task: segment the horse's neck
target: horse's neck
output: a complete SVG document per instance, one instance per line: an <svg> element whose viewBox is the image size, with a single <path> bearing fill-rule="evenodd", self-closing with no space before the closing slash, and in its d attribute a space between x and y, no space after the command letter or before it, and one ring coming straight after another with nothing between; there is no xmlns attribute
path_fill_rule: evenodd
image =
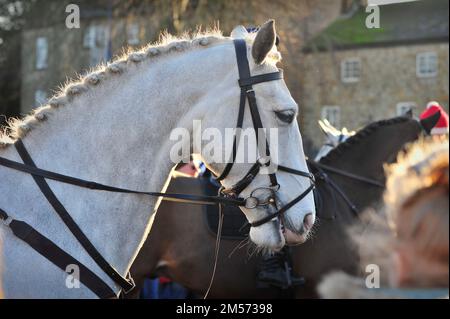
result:
<svg viewBox="0 0 450 319"><path fill-rule="evenodd" d="M38 167L73 176L106 184L133 189L158 191L162 189L173 164L169 159L170 143L169 136L172 129L190 122L197 116L189 110L203 111L193 107L215 81L205 81L206 72L211 72L211 65L200 68L192 55L187 54L186 60L167 57L159 62L145 61L136 67L131 65L125 73L110 79L75 98L70 103L53 112L45 123L32 130L23 140L25 145ZM49 185L83 231L105 258L122 274L126 272L148 230L149 219L157 203L155 198L94 191L50 181ZM92 261L74 240L37 188L30 176L0 167L0 176L6 183L0 187L6 187L0 198L0 207L11 213L13 217L27 221L87 266L97 270ZM19 160L16 151L9 146L1 155ZM21 191L19 195L15 190L18 186ZM109 282L104 274L98 273ZM179 123L181 118L187 122Z"/></svg>
<svg viewBox="0 0 450 319"><path fill-rule="evenodd" d="M323 163L345 171L365 177L381 183L385 183L384 164L395 160L398 153L406 143L416 140L421 129L416 121L412 120L410 121L401 121L388 124L383 124L370 132L352 145L348 145L336 158L327 159L320 161ZM383 190L382 188L358 182L350 178L336 174L332 174L333 178L351 198L360 210L374 201L378 201L381 197Z"/></svg>

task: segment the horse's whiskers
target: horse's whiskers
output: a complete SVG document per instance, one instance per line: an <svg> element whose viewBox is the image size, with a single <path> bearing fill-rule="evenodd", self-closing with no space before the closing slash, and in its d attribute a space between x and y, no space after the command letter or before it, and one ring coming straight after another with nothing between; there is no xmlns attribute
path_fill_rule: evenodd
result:
<svg viewBox="0 0 450 319"><path fill-rule="evenodd" d="M248 261L254 256L258 249L258 246L253 243L254 242L249 242L247 253Z"/></svg>
<svg viewBox="0 0 450 319"><path fill-rule="evenodd" d="M232 258L231 257L237 250L242 248L249 244L250 240L250 239L247 235L247 238L246 238L241 241L236 245L228 256L228 258Z"/></svg>

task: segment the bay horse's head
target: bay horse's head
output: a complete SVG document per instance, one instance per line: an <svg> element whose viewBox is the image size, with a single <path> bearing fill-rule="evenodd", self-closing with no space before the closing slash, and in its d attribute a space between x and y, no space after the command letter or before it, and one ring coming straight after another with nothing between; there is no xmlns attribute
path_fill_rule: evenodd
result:
<svg viewBox="0 0 450 319"><path fill-rule="evenodd" d="M240 207L251 224L250 238L259 247L277 251L286 244L298 244L304 242L315 221L315 208L302 142L297 120L298 112L298 105L293 99L276 65L280 59L280 55L275 44L276 36L274 21L267 21L256 34L249 34L242 25L234 29L231 35L232 43L226 43L229 56L221 61L225 66L217 66L223 73L218 90L214 92L214 97L203 120L207 127L214 127L226 136L222 157L229 163L218 161L203 148L202 158L206 164L219 178L226 196L238 197L246 200L246 205ZM235 131L241 110L243 114L241 135L237 139L235 157L233 161L233 137L227 140L227 131ZM304 177L280 170L277 165L286 166L305 173ZM269 145L270 157L266 151L266 139ZM261 134L263 130L258 130L258 126L263 126L266 134ZM281 208L284 213L277 215ZM256 103L252 107L251 98Z"/></svg>

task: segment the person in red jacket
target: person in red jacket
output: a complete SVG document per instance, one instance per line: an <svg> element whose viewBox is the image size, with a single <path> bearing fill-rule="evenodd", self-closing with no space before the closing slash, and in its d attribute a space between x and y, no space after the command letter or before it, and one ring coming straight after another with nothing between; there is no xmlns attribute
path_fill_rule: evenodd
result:
<svg viewBox="0 0 450 319"><path fill-rule="evenodd" d="M448 115L443 108L439 103L435 101L430 101L427 105L426 109L420 114L420 119L422 120L427 118L433 115L438 112L442 113L436 125L431 130L430 134L433 135L442 135L449 134L449 117Z"/></svg>

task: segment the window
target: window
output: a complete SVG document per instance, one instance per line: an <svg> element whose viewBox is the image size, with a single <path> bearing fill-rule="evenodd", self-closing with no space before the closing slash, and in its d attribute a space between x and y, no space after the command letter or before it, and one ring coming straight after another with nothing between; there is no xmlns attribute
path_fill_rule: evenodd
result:
<svg viewBox="0 0 450 319"><path fill-rule="evenodd" d="M128 25L127 26L127 43L130 45L137 45L140 43L139 34L140 29L138 24L136 23L132 23Z"/></svg>
<svg viewBox="0 0 450 319"><path fill-rule="evenodd" d="M436 53L434 52L427 52L423 53L417 54L416 61L416 71L417 77L433 77L437 75L438 71L438 57Z"/></svg>
<svg viewBox="0 0 450 319"><path fill-rule="evenodd" d="M92 48L96 46L95 40L96 34L96 30L95 26L89 26L85 31L83 41L83 47L86 48Z"/></svg>
<svg viewBox="0 0 450 319"><path fill-rule="evenodd" d="M95 36L95 42L97 47L106 47L109 39L109 34L108 30L110 30L105 26L98 26L94 29L96 29Z"/></svg>
<svg viewBox="0 0 450 319"><path fill-rule="evenodd" d="M46 37L38 37L36 40L36 69L40 70L43 69L47 68L48 64L47 65L48 55L48 42Z"/></svg>
<svg viewBox="0 0 450 319"><path fill-rule="evenodd" d="M351 58L353 59L347 59L341 62L341 78L342 82L347 83L351 83L358 82L360 78L361 74L361 63L360 59L356 58Z"/></svg>
<svg viewBox="0 0 450 319"><path fill-rule="evenodd" d="M35 106L39 106L45 104L47 101L47 95L45 91L40 89L38 89L37 91L36 89L34 96L35 102Z"/></svg>
<svg viewBox="0 0 450 319"><path fill-rule="evenodd" d="M325 106L322 108L321 117L322 119L326 119L335 127L340 127L340 107L338 106Z"/></svg>
<svg viewBox="0 0 450 319"><path fill-rule="evenodd" d="M83 47L89 49L89 66L95 66L104 61L110 59L111 55L111 52L109 28L108 25L90 25L85 31L83 41Z"/></svg>
<svg viewBox="0 0 450 319"><path fill-rule="evenodd" d="M406 114L407 112L412 111L414 114L414 112L417 107L417 105L413 102L401 102L396 105L396 112L397 116L402 116Z"/></svg>
<svg viewBox="0 0 450 319"><path fill-rule="evenodd" d="M97 25L90 25L85 31L83 41L83 47L86 48L92 49L93 48L99 47L101 48L106 46L109 39L109 30L107 26Z"/></svg>

